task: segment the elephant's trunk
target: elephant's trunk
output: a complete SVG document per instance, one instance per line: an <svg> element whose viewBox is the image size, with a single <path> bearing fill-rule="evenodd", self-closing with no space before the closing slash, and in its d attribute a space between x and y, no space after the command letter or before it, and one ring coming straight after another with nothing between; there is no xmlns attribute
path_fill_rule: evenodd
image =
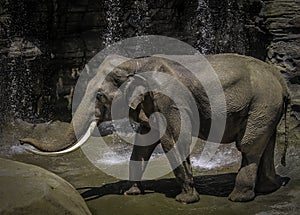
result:
<svg viewBox="0 0 300 215"><path fill-rule="evenodd" d="M65 149L74 144L77 140L72 123L71 123L63 138L59 139L61 140L56 140L52 142L47 142L39 140L32 138L26 138L20 139L20 143L23 144L25 143L33 146L39 150L41 151L48 152L60 151Z"/></svg>
<svg viewBox="0 0 300 215"><path fill-rule="evenodd" d="M85 142L86 142L97 125L97 120L94 116L94 106L90 105L92 101L88 101L85 98L80 104L77 110L74 115L71 123L64 135L63 138L59 138L52 142L48 142L37 140L32 138L28 138L20 139L20 143L23 144L25 143L33 146L41 151L33 150L28 148L26 149L36 154L45 155L54 155L67 153L75 150L81 146ZM77 136L80 139L77 143Z"/></svg>
<svg viewBox="0 0 300 215"><path fill-rule="evenodd" d="M53 143L49 143L41 141L31 138L25 138L20 140L21 144L22 144L26 143L31 145L40 150L40 151L32 149L26 148L26 150L39 155L53 156L56 155L68 153L73 151L77 149L85 143L91 135L93 131L97 125L97 121L92 121L92 122L86 132L80 139L77 143L76 141L77 141L72 124L70 126L68 131L65 136L66 136L64 141L57 141Z"/></svg>

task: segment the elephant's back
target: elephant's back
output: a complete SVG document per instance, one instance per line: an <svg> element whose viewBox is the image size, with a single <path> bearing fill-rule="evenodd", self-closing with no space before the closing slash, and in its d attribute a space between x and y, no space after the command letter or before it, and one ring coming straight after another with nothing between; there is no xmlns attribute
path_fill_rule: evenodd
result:
<svg viewBox="0 0 300 215"><path fill-rule="evenodd" d="M258 59L252 57L235 54L220 54L216 55L211 55L207 56L207 60L209 61L216 72L219 76L221 81L223 80L225 86L241 78L246 79L251 83L251 87L254 92L253 95L258 89L265 90L272 89L275 91L272 93L281 92L283 97L289 97L289 91L285 80L280 72L280 68L262 61ZM227 80L226 76L227 76L232 80Z"/></svg>
<svg viewBox="0 0 300 215"><path fill-rule="evenodd" d="M247 57L247 61L246 65L250 73L252 87L254 91L254 95L258 97L262 96L264 100L272 102L271 99L273 99L273 103L277 101L278 103L282 103L284 98L289 98L289 92L288 88L287 83L280 71L281 71L281 68L251 57Z"/></svg>
<svg viewBox="0 0 300 215"><path fill-rule="evenodd" d="M247 68L247 61L250 59L246 56L235 54L218 54L216 55L207 55L206 58L218 76L223 86L223 87L230 86L235 83L239 81L244 80L249 81L250 79L250 74L248 69Z"/></svg>
<svg viewBox="0 0 300 215"><path fill-rule="evenodd" d="M247 57L235 54L221 54L217 55L209 55L205 57L211 65L218 77L222 85L226 100L227 107L227 111L229 115L239 112L247 112L247 110L250 105L253 95L251 81L251 73L247 67Z"/></svg>

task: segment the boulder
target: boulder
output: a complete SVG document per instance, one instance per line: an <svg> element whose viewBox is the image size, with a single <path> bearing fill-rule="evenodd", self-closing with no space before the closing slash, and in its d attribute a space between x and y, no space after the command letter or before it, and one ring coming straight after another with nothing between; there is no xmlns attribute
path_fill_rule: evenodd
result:
<svg viewBox="0 0 300 215"><path fill-rule="evenodd" d="M87 214L91 214L86 204L83 199L75 189L67 182L58 176L48 171L36 166L9 160L0 158L0 214L6 215L11 214L16 215L20 214L24 215L29 214Z"/></svg>

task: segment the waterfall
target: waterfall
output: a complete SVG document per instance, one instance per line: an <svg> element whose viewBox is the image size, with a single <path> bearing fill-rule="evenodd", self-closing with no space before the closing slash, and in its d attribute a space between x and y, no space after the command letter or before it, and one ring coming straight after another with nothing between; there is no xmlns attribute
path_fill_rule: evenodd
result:
<svg viewBox="0 0 300 215"><path fill-rule="evenodd" d="M5 88L3 93L6 95L6 103L4 108L7 115L12 118L21 118L25 119L32 120L37 117L35 108L34 99L35 94L39 89L37 81L37 75L35 71L30 67L34 66L32 64L21 57L14 58L8 58L9 61L8 66L5 71L4 69L5 75Z"/></svg>
<svg viewBox="0 0 300 215"><path fill-rule="evenodd" d="M133 6L133 10L128 20L128 21L133 28L134 26L135 32L133 36L136 36L136 43L134 49L136 57L137 56L145 56L145 52L146 51L141 48L145 42L148 42L146 37L142 37L144 38L139 39L139 37L144 35L147 34L147 29L150 25L149 8L147 1L148 0L135 0Z"/></svg>
<svg viewBox="0 0 300 215"><path fill-rule="evenodd" d="M210 54L214 49L214 42L215 38L214 33L212 16L211 11L209 5L209 0L198 0L198 5L196 13L196 18L197 22L196 27L196 36L198 39L196 44L196 48L203 54Z"/></svg>
<svg viewBox="0 0 300 215"><path fill-rule="evenodd" d="M107 27L105 31L103 41L104 39L104 44L105 46L109 46L111 44L120 40L121 39L120 30L122 28L122 24L120 21L120 12L121 8L120 4L120 0L105 0L104 5L107 10L106 11L106 15Z"/></svg>
<svg viewBox="0 0 300 215"><path fill-rule="evenodd" d="M196 12L195 37L197 38L196 47L202 54L213 54L218 53L233 52L241 54L245 54L249 47L247 36L246 24L248 20L245 13L242 7L244 7L237 2L228 0L220 1L216 4L215 1L209 0L198 0L198 6Z"/></svg>
<svg viewBox="0 0 300 215"><path fill-rule="evenodd" d="M35 113L35 97L40 90L38 77L41 73L40 68L47 65L40 62L40 57L42 53L38 46L40 45L38 41L25 36L26 34L26 30L27 22L20 21L29 14L25 3L20 1L15 2L11 1L5 1L3 5L1 2L0 17L0 51L1 55L0 78L1 84L0 88L1 92L0 117L0 121L9 121L12 119L19 118L32 120L36 118ZM15 14L12 8L18 8L21 12Z"/></svg>
<svg viewBox="0 0 300 215"><path fill-rule="evenodd" d="M148 27L149 23L149 16L148 12L149 8L148 5L147 0L137 0L134 2L134 6L136 10L135 19L135 24L137 29L136 34L136 36L140 36L144 34L145 34L146 28Z"/></svg>

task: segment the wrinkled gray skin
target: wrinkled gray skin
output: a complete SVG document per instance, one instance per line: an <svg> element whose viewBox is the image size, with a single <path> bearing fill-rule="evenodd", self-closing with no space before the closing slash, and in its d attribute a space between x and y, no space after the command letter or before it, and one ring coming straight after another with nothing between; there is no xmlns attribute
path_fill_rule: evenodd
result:
<svg viewBox="0 0 300 215"><path fill-rule="evenodd" d="M218 75L225 94L227 110L227 121L222 143L236 142L237 149L242 152L242 162L241 167L237 175L234 189L229 196L230 201L240 202L249 201L255 199L255 193L267 193L278 189L281 185L280 177L276 175L274 165L274 147L276 135L276 128L282 116L285 106L289 100L289 96L286 84L277 68L254 58L230 54L223 54L206 57ZM166 59L155 57L149 57L127 61L120 65L106 77L105 81L99 89L92 80L88 87L88 90L73 118L73 124L80 122L79 134L83 133L93 119L97 119L98 123L111 120L110 111L111 103L117 89L126 81L135 81L135 74L146 71L158 71L168 74L182 82L188 88L195 98L198 108L200 119L200 126L199 137L203 139L207 138L210 126L210 109L207 96L201 84L195 80L187 70L179 65ZM144 134L148 132L150 127L148 121L149 116L156 111L161 112L166 118L168 125L165 133L158 142L149 146L142 146L134 145L130 161L148 161L155 147L160 143L165 152L169 152L173 147L180 131L180 120L179 113L172 100L162 94L153 92L142 95L130 105L130 116L132 120L141 123L140 133ZM174 173L182 188L182 192L175 197L178 202L191 203L199 200L199 195L195 189L189 155L181 164L174 169ZM43 151L58 151L73 145L76 141L72 124L66 133L64 140L51 144L28 138L21 140L22 143L28 143ZM141 178L145 166L141 165L130 168L130 175L134 178L133 185L125 194L130 195L143 193L143 188L136 178ZM105 67L113 66L114 58L125 58L114 56L107 59L101 66L100 72L105 72ZM96 107L89 104L95 99L97 100ZM136 143L144 140L136 138ZM187 147L191 140L186 140ZM176 156L171 154L168 158Z"/></svg>

